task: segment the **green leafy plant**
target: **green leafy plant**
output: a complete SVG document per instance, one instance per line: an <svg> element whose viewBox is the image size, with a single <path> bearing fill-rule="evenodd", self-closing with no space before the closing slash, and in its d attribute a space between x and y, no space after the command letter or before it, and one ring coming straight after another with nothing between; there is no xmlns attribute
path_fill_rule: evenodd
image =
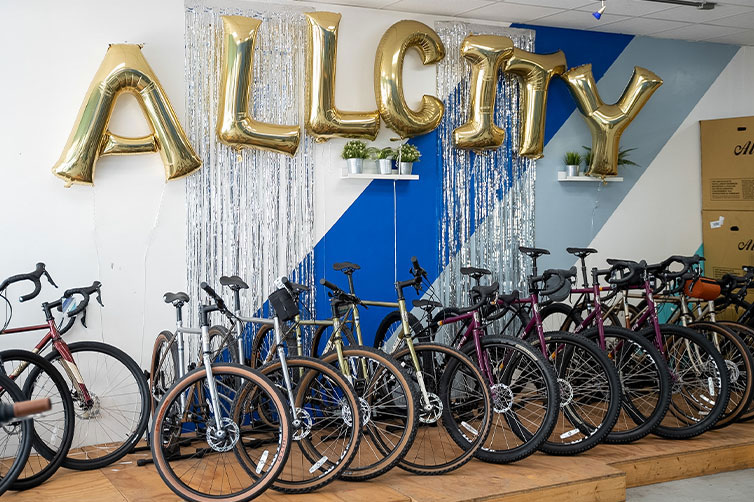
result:
<svg viewBox="0 0 754 502"><path fill-rule="evenodd" d="M421 156L421 154L417 147L411 144L406 143L399 147L396 153L396 158L401 162L417 162Z"/></svg>
<svg viewBox="0 0 754 502"><path fill-rule="evenodd" d="M618 157L617 165L620 166L624 165L629 166L637 166L639 165L628 158L629 154L637 148L625 148L619 150ZM585 146L582 147L586 150L585 156L584 154L583 159L587 167L591 165L592 161L592 148Z"/></svg>
<svg viewBox="0 0 754 502"><path fill-rule="evenodd" d="M580 165L582 160L582 156L577 152L571 152L573 151L565 153L564 159L565 165Z"/></svg>
<svg viewBox="0 0 754 502"><path fill-rule="evenodd" d="M396 152L393 148L389 147L386 147L379 150L378 149L377 159L394 159L396 156Z"/></svg>
<svg viewBox="0 0 754 502"><path fill-rule="evenodd" d="M369 152L365 142L358 140L351 140L346 143L343 149L342 156L343 159L349 159L353 158L360 159L365 159L369 157Z"/></svg>
<svg viewBox="0 0 754 502"><path fill-rule="evenodd" d="M367 158L370 160L377 160L379 157L380 149L375 147L368 147L367 150Z"/></svg>

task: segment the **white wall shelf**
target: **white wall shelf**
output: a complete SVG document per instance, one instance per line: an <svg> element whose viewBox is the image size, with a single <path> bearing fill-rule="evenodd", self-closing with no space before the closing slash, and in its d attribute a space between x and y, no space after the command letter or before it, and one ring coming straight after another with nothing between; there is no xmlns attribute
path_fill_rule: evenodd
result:
<svg viewBox="0 0 754 502"><path fill-rule="evenodd" d="M413 174L409 175L393 174L385 175L387 174L367 173L353 174L346 171L346 172L341 173L341 178L346 179L369 179L392 180L419 180L419 175Z"/></svg>
<svg viewBox="0 0 754 502"><path fill-rule="evenodd" d="M557 181L562 182L603 182L603 179L597 177L587 176L586 175L580 176L569 176L563 171L558 171ZM604 182L623 182L623 177L614 176L604 177Z"/></svg>

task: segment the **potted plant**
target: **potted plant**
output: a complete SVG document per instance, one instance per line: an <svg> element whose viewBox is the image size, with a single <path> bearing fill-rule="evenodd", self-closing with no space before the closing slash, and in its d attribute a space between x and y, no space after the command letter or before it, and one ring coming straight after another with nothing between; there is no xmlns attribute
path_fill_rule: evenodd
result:
<svg viewBox="0 0 754 502"><path fill-rule="evenodd" d="M377 154L377 161L379 166L379 170L380 174L387 175L392 174L393 159L394 159L396 154L394 149L390 147L386 147L379 150Z"/></svg>
<svg viewBox="0 0 754 502"><path fill-rule="evenodd" d="M367 157L368 158L364 159L362 172L365 173L376 174L379 172L378 165L378 161L380 149L375 147L367 147Z"/></svg>
<svg viewBox="0 0 754 502"><path fill-rule="evenodd" d="M399 173L402 175L411 175L413 163L418 161L421 155L417 147L411 144L405 143L398 148L396 158L399 164Z"/></svg>
<svg viewBox="0 0 754 502"><path fill-rule="evenodd" d="M570 151L565 154L564 159L565 167L566 165L567 176L579 176L580 166L582 160L582 156L577 152Z"/></svg>
<svg viewBox="0 0 754 502"><path fill-rule="evenodd" d="M350 174L360 174L363 169L363 160L368 157L368 150L365 142L358 140L351 140L346 143L343 149L342 158L346 159Z"/></svg>

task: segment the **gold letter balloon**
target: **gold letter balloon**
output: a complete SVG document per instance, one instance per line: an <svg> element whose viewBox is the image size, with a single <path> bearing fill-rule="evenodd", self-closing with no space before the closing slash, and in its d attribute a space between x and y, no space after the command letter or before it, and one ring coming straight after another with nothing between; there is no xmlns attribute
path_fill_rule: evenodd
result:
<svg viewBox="0 0 754 502"><path fill-rule="evenodd" d="M424 95L419 111L412 110L405 101L403 90L403 67L405 54L408 49L414 47L420 52L423 64L435 64L445 57L445 48L436 32L426 25L417 21L403 20L391 26L383 35L379 43L376 53L374 71L374 80L375 94L380 115L388 126L404 139L430 132L438 126L444 113L444 104L434 96Z"/></svg>
<svg viewBox="0 0 754 502"><path fill-rule="evenodd" d="M183 177L195 171L201 166L201 162L192 148L158 79L142 54L140 46L135 44L112 44L109 48L87 92L74 126L61 157L53 168L53 173L67 182L65 186L69 187L74 183L93 184L96 161L101 155L122 155L149 152L159 152L163 163L167 180ZM140 138L125 138L116 135L107 130L113 107L118 96L125 91L135 95L148 121L153 134Z"/></svg>
<svg viewBox="0 0 754 502"><path fill-rule="evenodd" d="M521 81L522 87L521 108L522 112L520 138L518 155L538 160L543 156L546 108L549 83L553 76L564 74L566 67L566 61L565 54L561 51L550 54L537 54L516 48L506 63L505 72L517 75Z"/></svg>
<svg viewBox="0 0 754 502"><path fill-rule="evenodd" d="M470 81L471 92L470 113L469 120L464 124L453 131L454 144L459 148L476 150L495 149L502 145L505 137L505 131L494 124L493 116L496 98L498 75L504 63L513 53L513 41L507 37L488 35L469 35L464 40L461 46L461 55L470 62L472 71Z"/></svg>
<svg viewBox="0 0 754 502"><path fill-rule="evenodd" d="M308 40L306 66L307 81L306 104L306 131L318 141L325 141L333 137L363 138L374 140L379 130L380 121L378 112L355 112L338 110L335 105L335 86L338 26L341 18L341 14L326 12L305 13L308 21Z"/></svg>
<svg viewBox="0 0 754 502"><path fill-rule="evenodd" d="M298 147L300 136L300 129L298 125L292 126L263 123L252 119L249 115L250 96L253 72L253 56L257 30L261 24L261 20L239 16L222 16L224 35L221 83L218 106L217 133L222 143L237 148L252 147L270 151L294 155Z"/></svg>
<svg viewBox="0 0 754 502"><path fill-rule="evenodd" d="M659 86L663 83L662 79L649 70L639 67L635 67L632 77L616 104L605 104L600 98L592 72L590 63L567 71L563 76L573 97L591 132L592 138L592 161L587 174L598 177L617 175L617 167L620 139L621 135Z"/></svg>

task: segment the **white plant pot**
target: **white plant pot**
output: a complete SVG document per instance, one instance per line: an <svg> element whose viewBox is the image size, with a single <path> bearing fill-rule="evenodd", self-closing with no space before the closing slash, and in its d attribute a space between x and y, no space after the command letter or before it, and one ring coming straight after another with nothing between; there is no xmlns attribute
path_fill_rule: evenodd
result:
<svg viewBox="0 0 754 502"><path fill-rule="evenodd" d="M378 159L379 170L380 174L387 175L392 174L393 168L393 159Z"/></svg>
<svg viewBox="0 0 754 502"><path fill-rule="evenodd" d="M363 171L363 159L359 158L350 158L346 159L350 175L351 174L361 174Z"/></svg>
<svg viewBox="0 0 754 502"><path fill-rule="evenodd" d="M580 166L578 165L570 165L566 166L566 171L568 176L579 176L580 174Z"/></svg>
<svg viewBox="0 0 754 502"><path fill-rule="evenodd" d="M410 175L412 174L412 170L413 162L400 162L399 165L399 173L402 175Z"/></svg>
<svg viewBox="0 0 754 502"><path fill-rule="evenodd" d="M378 164L376 159L365 159L363 163L363 173L374 174L380 173L379 172Z"/></svg>

